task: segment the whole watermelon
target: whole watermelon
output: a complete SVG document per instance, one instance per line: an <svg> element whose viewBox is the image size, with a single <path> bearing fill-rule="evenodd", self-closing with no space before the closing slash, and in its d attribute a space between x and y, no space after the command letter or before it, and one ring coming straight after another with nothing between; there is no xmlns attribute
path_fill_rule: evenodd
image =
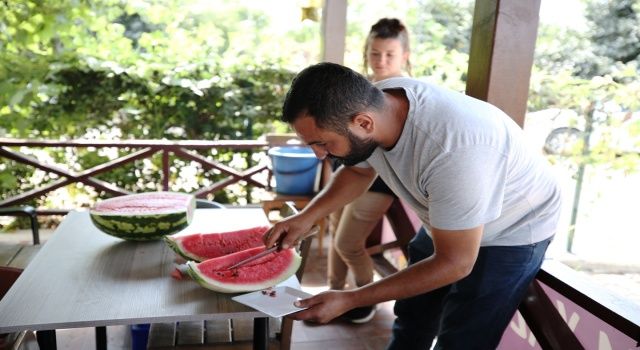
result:
<svg viewBox="0 0 640 350"><path fill-rule="evenodd" d="M144 241L161 239L163 236L175 233L185 228L191 223L196 204L195 197L189 194L173 192L148 192L144 193L127 195L112 198L98 202L90 211L91 220L98 229L108 234L125 240Z"/></svg>

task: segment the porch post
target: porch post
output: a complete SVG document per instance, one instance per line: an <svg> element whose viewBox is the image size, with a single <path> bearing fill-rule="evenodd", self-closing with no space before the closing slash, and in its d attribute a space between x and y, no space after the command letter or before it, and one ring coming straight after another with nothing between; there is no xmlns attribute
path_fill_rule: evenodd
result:
<svg viewBox="0 0 640 350"><path fill-rule="evenodd" d="M343 64L344 58L346 34L346 24L347 0L325 0L324 3L322 17L322 61Z"/></svg>
<svg viewBox="0 0 640 350"><path fill-rule="evenodd" d="M471 38L467 85L466 94L491 103L504 111L522 127L526 111L530 78L533 61L539 18L540 0L476 0Z"/></svg>

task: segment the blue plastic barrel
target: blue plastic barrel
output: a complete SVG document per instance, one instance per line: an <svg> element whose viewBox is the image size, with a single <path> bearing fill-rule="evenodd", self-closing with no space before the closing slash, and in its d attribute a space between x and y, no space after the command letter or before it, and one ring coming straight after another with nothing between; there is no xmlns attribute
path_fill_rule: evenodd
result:
<svg viewBox="0 0 640 350"><path fill-rule="evenodd" d="M277 193L289 195L308 195L313 193L319 161L310 147L296 146L283 146L271 148L268 152L272 162L272 167L276 184L275 189Z"/></svg>

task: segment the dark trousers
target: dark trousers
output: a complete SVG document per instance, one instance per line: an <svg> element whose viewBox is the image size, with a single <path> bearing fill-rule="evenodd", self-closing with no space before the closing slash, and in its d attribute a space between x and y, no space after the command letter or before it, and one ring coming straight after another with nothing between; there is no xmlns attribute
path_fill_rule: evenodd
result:
<svg viewBox="0 0 640 350"><path fill-rule="evenodd" d="M551 238L534 244L519 246L499 246L481 247L477 260L470 275L452 284L430 292L413 297L396 301L394 309L396 317L393 327L392 339L387 349L392 350L430 349L433 341L437 337L435 349L495 349L524 295L528 286L539 270ZM434 251L433 242L422 228L409 244L409 263L413 264L430 256Z"/></svg>

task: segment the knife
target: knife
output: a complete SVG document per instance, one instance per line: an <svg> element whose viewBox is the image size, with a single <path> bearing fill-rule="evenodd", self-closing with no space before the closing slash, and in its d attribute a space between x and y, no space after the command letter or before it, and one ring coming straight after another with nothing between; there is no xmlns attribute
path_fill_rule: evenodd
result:
<svg viewBox="0 0 640 350"><path fill-rule="evenodd" d="M237 268L257 259L261 258L274 252L282 250L281 244L284 237L283 235L279 240L274 246L269 248L264 251L252 256L237 263L233 265L228 268L229 270ZM301 241L309 237L318 233L319 229L317 225L314 225L310 230L305 233L300 241ZM272 228L268 231L270 231L274 228Z"/></svg>

